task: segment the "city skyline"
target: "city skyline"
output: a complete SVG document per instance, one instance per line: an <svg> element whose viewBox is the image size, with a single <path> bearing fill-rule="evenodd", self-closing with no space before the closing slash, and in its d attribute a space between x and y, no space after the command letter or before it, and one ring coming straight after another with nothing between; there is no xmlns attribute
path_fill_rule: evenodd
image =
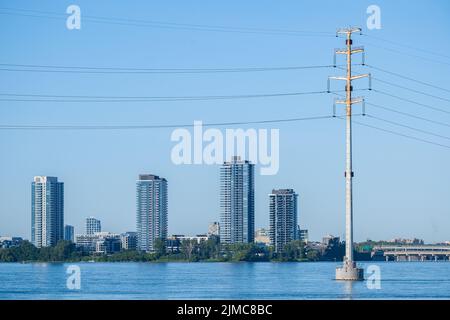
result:
<svg viewBox="0 0 450 320"><path fill-rule="evenodd" d="M218 219L219 207L218 171L216 166L178 166L170 161L172 128L147 130L75 131L2 131L0 146L6 155L0 159L3 177L0 187L0 234L30 237L29 205L30 201L29 181L36 174L56 176L66 183L65 222L82 231L84 217L93 215L103 221L105 230L118 231L135 229L135 177L142 172L155 172L171 181L169 234L199 234L206 230L208 223ZM100 24L83 21L81 30L66 30L65 21L6 15L2 18L3 30L15 30L14 34L4 31L4 63L40 65L133 68L236 68L331 65L334 48L342 46L342 40L332 36L298 36L277 34L222 32ZM450 26L445 14L449 8L448 2L440 1L431 6L379 1L383 16L382 30L370 30L365 27L367 2L347 5L345 10L334 2L302 4L291 1L278 8L267 3L256 16L252 4L218 4L213 8L179 2L179 12L173 12L168 5L143 3L141 13L118 4L104 6L87 1L79 1L84 15L122 17L189 23L291 30L317 30L333 34L337 28L350 24L363 26L363 36L355 35L354 46L364 45L368 64L445 88L448 65L445 58L394 44L401 43L417 47L419 42L430 34L413 21L423 18L437 39L447 39ZM355 240L420 237L429 242L447 241L450 224L449 172L445 165L450 162L449 150L355 125L354 157L355 179ZM334 95L324 95L274 98L195 101L103 103L5 102L0 114L3 124L68 125L127 125L190 124L197 120L207 123L278 119L332 114ZM302 196L302 220L313 240L330 233L344 238L343 122L336 119L274 124L254 124L241 127L280 128L280 168L276 176L255 175L255 228L267 227L269 216L266 198L273 188L292 188ZM157 96L264 94L326 90L327 77L342 73L332 68L306 70L234 73L182 74L101 74L58 72L10 72L0 79L4 92L13 94ZM368 114L445 135L444 128L384 112L369 103L443 122L449 122L448 115L374 92L365 92ZM398 83L398 79L371 68L374 79L372 88L396 94L407 99L445 109L448 103L423 97L376 80ZM29 9L65 13L66 5L43 0L37 4L27 4ZM443 52L450 50L447 41L428 42L425 50ZM356 121L400 131L398 127L360 116ZM405 80L404 86L438 95L443 92ZM402 132L428 140L447 142L435 136L426 136L403 127ZM355 72L368 73L368 67L355 66ZM25 8L25 1L17 1L13 6ZM376 36L395 43L377 41ZM335 91L343 88L333 84ZM416 56L427 56L425 61Z"/></svg>
<svg viewBox="0 0 450 320"><path fill-rule="evenodd" d="M306 230L304 225L300 226L297 213L298 207L297 200L298 194L292 189L273 189L269 196L270 200L268 205L269 217L268 223L264 226L256 228L253 224L252 231L252 239L256 236L258 230L263 230L266 228L272 233L271 237L274 239L277 227L273 227L277 219L291 219L290 223L295 227L293 235L288 235L284 232L283 237L289 238L289 241L284 241L283 244L296 239L300 239L301 231L308 232L307 225ZM85 236L86 235L91 236L102 233L101 220L93 216L84 218L83 232L74 232L74 226L67 224L63 221L63 229L61 239L77 242L74 239L75 235ZM243 160L238 156L234 156L229 162L227 161L218 167L222 174L228 172L228 179L231 178L231 172L238 172L238 176L242 179L244 170L247 176L249 171L253 172L253 165L247 160ZM167 194L167 179L151 174L140 174L136 184L137 199L136 206L136 211L139 219L140 206L139 194L143 192L142 187L148 190L148 184L146 187L145 182L151 182L155 180L165 182L166 185L158 188L163 188ZM49 192L57 190L64 189L64 183L58 181L58 177L40 176L35 176L32 185L32 198L34 198L36 183L42 184L51 183L59 185L61 187L52 187ZM163 227L166 240L169 238L169 234L173 235L180 234L190 234L185 232L171 233L168 232L168 204L165 204L165 225ZM286 205L287 197L291 200L295 204L287 207L277 204L279 198L283 198L283 205ZM219 221L205 221L205 225L209 225L208 229L217 224L217 229L219 229ZM117 231L112 234L118 234L139 233L136 231ZM29 239L25 236L19 235L11 235L1 234L0 236L19 236L24 239ZM34 245L33 236L33 228L32 226L30 240ZM234 166L239 165L240 169L226 170L232 168L234 163ZM436 241L436 243L448 243L450 240ZM223 220L220 211L216 220ZM32 212L35 212L35 203L32 201ZM271 240L274 247L277 248L276 241ZM251 169L245 170L241 168L246 165ZM224 185L224 180L222 177L219 182L222 185ZM139 222L137 222L135 230L139 229ZM206 234L203 229L202 231L195 234ZM393 237L394 240L402 239L402 237ZM64 203L64 191L62 191L63 196L62 203ZM387 240L385 239L369 239L372 240ZM32 215L32 221L36 218ZM254 173L250 174L253 178ZM168 200L161 199L163 202ZM156 189L154 192L159 193ZM62 216L64 220L64 212ZM228 185L230 188L230 181ZM243 183L240 187L241 190ZM43 188L41 187L38 192ZM254 187L252 189L258 189ZM142 181L144 186L142 186ZM291 217L289 216L295 214Z"/></svg>

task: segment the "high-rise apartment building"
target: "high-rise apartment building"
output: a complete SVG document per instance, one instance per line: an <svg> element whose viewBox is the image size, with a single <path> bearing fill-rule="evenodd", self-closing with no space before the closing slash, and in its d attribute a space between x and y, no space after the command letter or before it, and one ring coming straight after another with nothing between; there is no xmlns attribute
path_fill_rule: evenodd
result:
<svg viewBox="0 0 450 320"><path fill-rule="evenodd" d="M298 194L295 193L293 189L280 189L278 190L273 190L271 194L269 194L269 205L270 227L269 235L271 245L274 246L275 252L282 252L285 245L294 240L298 239L297 208L297 200Z"/></svg>
<svg viewBox="0 0 450 320"><path fill-rule="evenodd" d="M150 174L141 174L136 183L136 211L137 233L137 242L138 250L145 251L153 251L155 240L158 239L167 240L168 216L168 195L167 180L158 176Z"/></svg>
<svg viewBox="0 0 450 320"><path fill-rule="evenodd" d="M225 244L238 243L252 243L254 240L254 165L249 161L240 159L240 157L233 157L230 162L224 162L220 169L220 242Z"/></svg>
<svg viewBox="0 0 450 320"><path fill-rule="evenodd" d="M64 186L63 182L58 182L57 177L35 176L31 187L32 197L31 210L31 239L33 244L37 247L44 247L56 245L58 241L64 239Z"/></svg>

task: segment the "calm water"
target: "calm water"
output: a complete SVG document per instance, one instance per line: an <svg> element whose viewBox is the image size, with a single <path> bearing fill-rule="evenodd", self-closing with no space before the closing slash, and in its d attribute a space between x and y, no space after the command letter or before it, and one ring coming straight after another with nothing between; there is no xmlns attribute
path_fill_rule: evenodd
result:
<svg viewBox="0 0 450 320"><path fill-rule="evenodd" d="M381 289L368 289L366 282L347 283L333 280L336 263L77 263L81 270L81 290L69 290L66 286L66 270L69 264L0 264L0 299L450 299L450 262L380 262L376 264L381 268ZM361 267L368 267L367 263Z"/></svg>

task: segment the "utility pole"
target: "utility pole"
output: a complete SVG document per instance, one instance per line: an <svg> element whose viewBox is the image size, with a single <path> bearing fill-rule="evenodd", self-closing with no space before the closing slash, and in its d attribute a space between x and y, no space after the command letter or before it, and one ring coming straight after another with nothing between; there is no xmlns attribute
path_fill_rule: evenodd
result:
<svg viewBox="0 0 450 320"><path fill-rule="evenodd" d="M360 97L358 98L352 98L352 81L358 79L371 76L368 74L356 75L352 75L352 54L365 52L362 47L358 47L352 48L352 33L361 33L361 28L354 27L337 29L337 35L343 34L346 38L346 49L336 49L334 54L341 54L346 55L346 76L330 77L329 79L346 81L345 91L346 93L345 99L341 100L335 100L335 104L344 104L346 108L346 158L345 179L346 183L345 200L346 207L345 214L346 221L345 236L346 254L345 254L343 266L336 269L336 280L364 280L363 269L357 267L353 257L353 198L352 181L354 174L352 167L352 105L358 103L364 103L364 99Z"/></svg>

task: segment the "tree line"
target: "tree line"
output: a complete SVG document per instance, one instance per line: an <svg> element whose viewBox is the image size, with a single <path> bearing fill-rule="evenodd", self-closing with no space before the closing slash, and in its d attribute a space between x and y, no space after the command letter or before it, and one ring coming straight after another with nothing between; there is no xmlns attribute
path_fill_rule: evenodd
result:
<svg viewBox="0 0 450 320"><path fill-rule="evenodd" d="M24 241L18 246L0 249L0 262L70 262L83 261L116 262L132 261L137 262L158 262L181 261L196 262L200 261L213 262L233 262L246 261L250 262L267 261L293 262L329 260L342 260L344 250L343 246L327 248L323 251L309 247L306 243L298 240L286 244L280 253L274 252L273 247L254 244L234 244L226 245L220 244L218 237L212 237L205 241L184 240L176 250L167 246L165 241L157 239L154 244L154 252L149 253L133 250L124 250L111 254L96 254L84 252L73 243L69 241L59 241L57 246L37 248L28 241Z"/></svg>

